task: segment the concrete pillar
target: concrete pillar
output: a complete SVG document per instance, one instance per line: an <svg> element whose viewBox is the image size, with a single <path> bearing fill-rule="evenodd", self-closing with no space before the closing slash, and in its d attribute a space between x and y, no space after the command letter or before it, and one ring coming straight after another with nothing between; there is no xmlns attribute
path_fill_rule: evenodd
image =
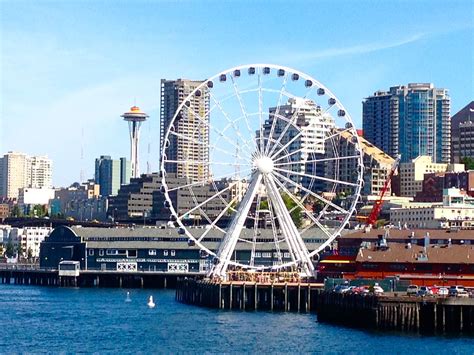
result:
<svg viewBox="0 0 474 355"><path fill-rule="evenodd" d="M254 293L254 310L257 310L258 308L258 286L257 282L255 282Z"/></svg>
<svg viewBox="0 0 474 355"><path fill-rule="evenodd" d="M219 301L218 308L221 309L222 307L222 285L220 281L219 283L218 300Z"/></svg>
<svg viewBox="0 0 474 355"><path fill-rule="evenodd" d="M273 281L271 285L270 296L270 306L272 312L274 308L274 286Z"/></svg>
<svg viewBox="0 0 474 355"><path fill-rule="evenodd" d="M300 283L298 283L298 287L297 289L298 293L297 298L297 311L300 312L301 296L301 290Z"/></svg>

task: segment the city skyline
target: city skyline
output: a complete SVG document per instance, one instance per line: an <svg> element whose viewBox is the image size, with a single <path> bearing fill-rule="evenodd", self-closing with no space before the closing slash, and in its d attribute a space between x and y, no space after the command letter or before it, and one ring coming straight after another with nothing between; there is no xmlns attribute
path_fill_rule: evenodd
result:
<svg viewBox="0 0 474 355"><path fill-rule="evenodd" d="M111 7L109 3L51 2L19 2L7 1L2 3L2 106L0 129L0 152L19 151L35 155L48 155L55 163L53 182L55 186L64 186L78 180L82 169L87 179L93 176L94 158L101 155L127 156L128 146L123 143L129 135L119 115L135 103L151 116L142 128L141 162L151 162L151 171L157 171L159 159L159 130L160 80L164 78L201 80L229 67L250 62L267 62L290 66L304 71L318 79L333 91L349 111L358 127L362 127L362 100L376 91L410 82L432 82L435 86L448 89L452 100L451 116L472 100L472 3L465 1L452 2L449 7L429 5L424 1L374 4L367 1L338 6L338 2L257 3L250 6L248 2L228 3L207 2L210 6L187 3L154 2L122 3ZM252 21L249 13L261 13L260 21ZM25 137L17 139L20 128ZM149 157L146 147L149 143L151 148ZM365 23L357 27L352 23ZM85 156L81 162L81 149Z"/></svg>

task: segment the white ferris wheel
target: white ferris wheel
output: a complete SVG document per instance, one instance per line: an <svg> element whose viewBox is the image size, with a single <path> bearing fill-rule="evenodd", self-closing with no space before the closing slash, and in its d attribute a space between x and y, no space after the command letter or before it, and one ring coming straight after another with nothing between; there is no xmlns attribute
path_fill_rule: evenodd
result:
<svg viewBox="0 0 474 355"><path fill-rule="evenodd" d="M340 235L356 208L363 182L363 157L356 129L348 113L338 99L323 84L306 74L290 68L267 64L252 64L231 68L191 87L188 95L183 95L181 103L167 127L163 142L161 161L162 185L161 189L165 197L165 207L171 211L170 219L176 224L180 234L188 239L189 245L198 246L203 254L212 260L210 274L225 279L228 268L239 268L247 270L297 270L302 276L314 276L315 269L313 260Z"/></svg>

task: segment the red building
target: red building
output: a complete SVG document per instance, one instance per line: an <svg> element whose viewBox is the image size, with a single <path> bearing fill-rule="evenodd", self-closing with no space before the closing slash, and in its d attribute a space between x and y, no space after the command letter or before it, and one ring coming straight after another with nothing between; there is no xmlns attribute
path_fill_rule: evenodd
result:
<svg viewBox="0 0 474 355"><path fill-rule="evenodd" d="M412 283L422 285L446 285L461 284L465 286L474 286L474 232L470 230L451 231L447 230L404 230L392 229L388 231L374 229L368 232L358 231L343 236L338 239L338 250L337 255L330 255L323 258L318 265L318 272L319 278L344 278L348 279L361 278L368 278L381 279L389 277L396 277L402 280L408 280Z"/></svg>
<svg viewBox="0 0 474 355"><path fill-rule="evenodd" d="M454 187L466 192L468 196L474 197L474 169L469 171L459 172L429 173L424 175L424 179L422 185L422 190L416 194L415 201L422 202L441 202L443 199L443 189L451 188Z"/></svg>
<svg viewBox="0 0 474 355"><path fill-rule="evenodd" d="M396 277L402 280L409 280L411 284L448 286L453 285L460 285L474 287L474 248L470 245L431 245L425 248L417 245L390 243L386 247L360 248L355 261L355 270L353 274L345 276L352 278L372 278L381 279L389 277Z"/></svg>

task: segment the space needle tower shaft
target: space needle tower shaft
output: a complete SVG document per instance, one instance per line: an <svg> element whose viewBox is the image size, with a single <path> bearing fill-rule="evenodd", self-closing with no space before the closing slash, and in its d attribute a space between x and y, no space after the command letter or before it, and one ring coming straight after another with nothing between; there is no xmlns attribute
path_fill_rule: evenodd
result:
<svg viewBox="0 0 474 355"><path fill-rule="evenodd" d="M139 169L139 139L140 129L142 122L146 121L149 116L145 112L141 111L139 107L133 106L130 111L125 113L121 116L124 120L128 122L129 128L130 140L131 146L130 150L131 172L131 177L134 178L139 177L140 174Z"/></svg>

